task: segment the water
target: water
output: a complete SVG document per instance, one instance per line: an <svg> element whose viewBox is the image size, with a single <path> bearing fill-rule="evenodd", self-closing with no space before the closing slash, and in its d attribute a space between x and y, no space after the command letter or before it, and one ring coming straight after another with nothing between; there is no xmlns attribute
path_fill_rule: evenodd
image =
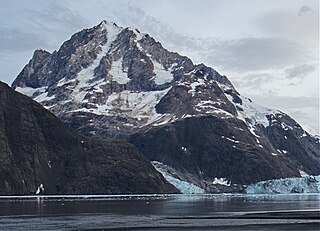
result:
<svg viewBox="0 0 320 231"><path fill-rule="evenodd" d="M31 197L0 197L0 230L106 230L110 229L129 230L240 230L320 230L319 206L320 200L320 194L245 195L241 194L221 194L219 195L133 195L105 196L101 195L91 196L53 196Z"/></svg>

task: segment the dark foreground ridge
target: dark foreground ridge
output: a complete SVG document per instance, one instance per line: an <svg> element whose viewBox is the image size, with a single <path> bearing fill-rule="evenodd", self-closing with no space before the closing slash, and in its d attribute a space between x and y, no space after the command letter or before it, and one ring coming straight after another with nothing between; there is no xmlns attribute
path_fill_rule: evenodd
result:
<svg viewBox="0 0 320 231"><path fill-rule="evenodd" d="M173 186L167 183L164 179L134 146L124 141L111 141L105 142L85 137L74 132L65 125L59 119L36 102L25 96L15 91L4 83L0 82L0 191L0 195L31 194L37 193L44 194L94 194L139 193L161 193L178 192Z"/></svg>

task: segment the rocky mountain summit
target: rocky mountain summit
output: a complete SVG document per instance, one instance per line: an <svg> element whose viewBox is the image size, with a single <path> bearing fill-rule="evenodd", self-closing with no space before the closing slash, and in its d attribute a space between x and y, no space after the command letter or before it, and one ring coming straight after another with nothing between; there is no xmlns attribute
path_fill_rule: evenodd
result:
<svg viewBox="0 0 320 231"><path fill-rule="evenodd" d="M179 192L173 186L167 183L164 179L134 146L124 141L101 141L85 137L74 132L51 113L45 109L41 105L27 97L13 90L0 81L0 158L1 162L0 171L0 195L19 195L44 193L45 194L98 194L121 193L170 193Z"/></svg>
<svg viewBox="0 0 320 231"><path fill-rule="evenodd" d="M43 105L71 127L87 135L111 139L125 139L131 142L150 160L161 164L171 170L171 177L191 183L209 192L227 191L232 188L263 180L290 177L299 177L302 173L316 175L320 173L319 139L309 134L295 121L283 112L254 104L251 100L239 94L227 77L221 75L213 69L202 64L194 64L189 58L167 50L162 45L147 34L140 33L137 29L119 27L114 23L104 21L95 27L83 30L75 34L56 51L51 54L43 50L37 50L12 85L14 89L29 96Z"/></svg>

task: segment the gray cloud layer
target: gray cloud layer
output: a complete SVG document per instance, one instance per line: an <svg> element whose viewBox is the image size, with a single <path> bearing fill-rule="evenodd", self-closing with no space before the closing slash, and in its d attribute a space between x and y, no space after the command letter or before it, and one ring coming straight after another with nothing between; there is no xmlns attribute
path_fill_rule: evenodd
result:
<svg viewBox="0 0 320 231"><path fill-rule="evenodd" d="M80 14L71 10L71 9L58 3L52 3L46 9L40 10L29 10L28 13L29 22L30 22L40 29L49 32L59 32L64 34L67 32L83 29L83 26L89 24L87 20Z"/></svg>
<svg viewBox="0 0 320 231"><path fill-rule="evenodd" d="M40 37L35 33L23 31L21 28L0 28L0 52L19 52L28 50L33 49L36 47L47 47L48 45L45 39L45 38Z"/></svg>
<svg viewBox="0 0 320 231"><path fill-rule="evenodd" d="M255 37L250 37L237 40L227 41L222 41L218 43L211 49L211 55L206 60L214 60L218 64L229 70L244 71L262 70L272 68L279 68L301 61L306 60L307 56L303 53L300 45L294 42L281 38Z"/></svg>
<svg viewBox="0 0 320 231"><path fill-rule="evenodd" d="M305 5L301 7L299 11L299 15L301 16L305 15L311 11L312 11L312 8L308 6Z"/></svg>
<svg viewBox="0 0 320 231"><path fill-rule="evenodd" d="M294 78L302 79L306 77L309 74L315 71L316 69L315 65L307 64L301 64L303 65L299 65L289 68L285 69L285 77L289 79L296 79Z"/></svg>

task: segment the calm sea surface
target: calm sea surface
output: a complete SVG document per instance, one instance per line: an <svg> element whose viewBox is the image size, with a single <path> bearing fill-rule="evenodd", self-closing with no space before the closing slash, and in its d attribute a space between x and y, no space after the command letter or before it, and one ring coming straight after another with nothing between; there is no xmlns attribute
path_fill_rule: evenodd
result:
<svg viewBox="0 0 320 231"><path fill-rule="evenodd" d="M217 195L129 195L107 196L102 195L90 196L53 196L31 197L0 197L0 230L320 230L320 220L319 216L320 202L320 194L253 195L233 194L219 194Z"/></svg>

